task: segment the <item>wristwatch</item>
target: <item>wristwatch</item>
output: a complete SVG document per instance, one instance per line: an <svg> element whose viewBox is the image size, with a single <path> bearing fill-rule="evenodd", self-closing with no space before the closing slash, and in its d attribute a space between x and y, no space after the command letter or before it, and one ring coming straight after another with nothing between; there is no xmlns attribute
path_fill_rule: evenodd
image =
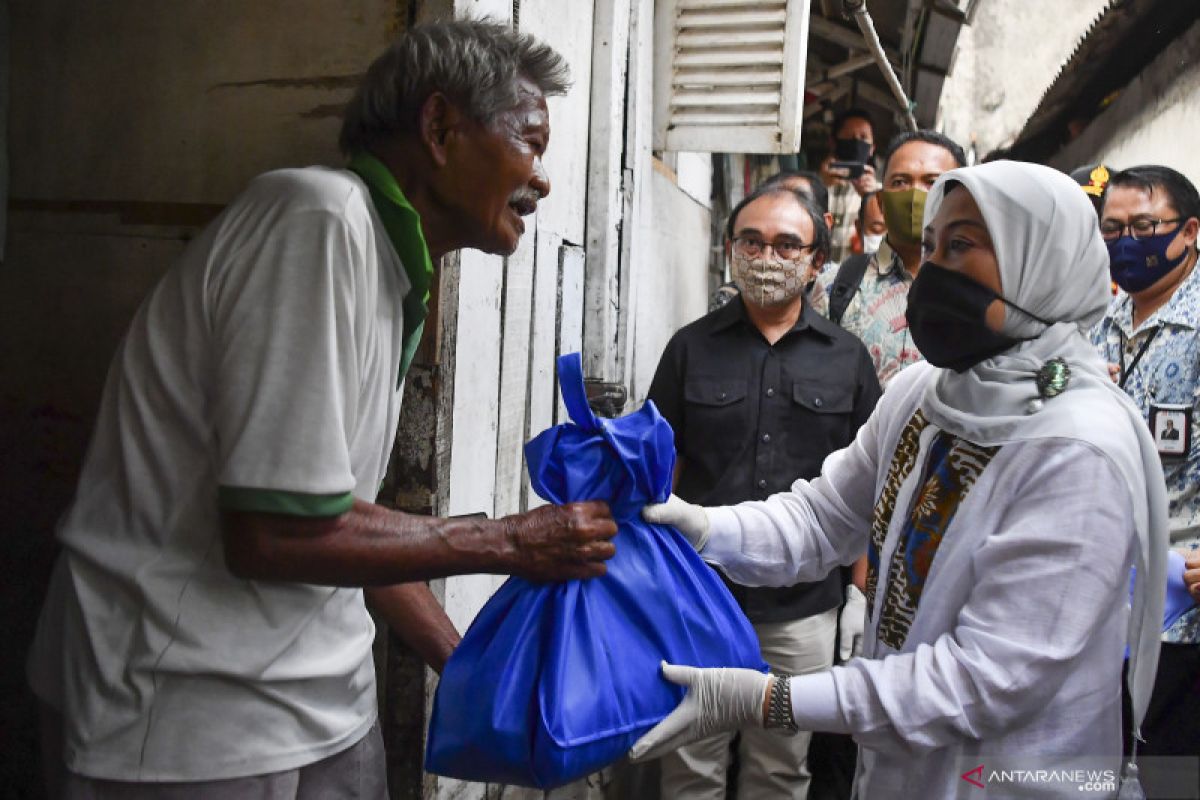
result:
<svg viewBox="0 0 1200 800"><path fill-rule="evenodd" d="M783 731L788 735L794 735L800 730L793 716L791 699L790 684L791 675L784 673L771 673L771 677L774 678L768 702L768 710L764 728Z"/></svg>

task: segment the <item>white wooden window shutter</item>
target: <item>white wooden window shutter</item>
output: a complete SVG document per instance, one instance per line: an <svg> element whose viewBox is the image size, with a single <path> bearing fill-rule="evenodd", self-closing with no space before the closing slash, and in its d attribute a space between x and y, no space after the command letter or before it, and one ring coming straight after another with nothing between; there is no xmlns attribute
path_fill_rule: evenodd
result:
<svg viewBox="0 0 1200 800"><path fill-rule="evenodd" d="M804 77L808 35L809 0L656 0L655 41L655 107L654 146L656 150L743 153L795 153L800 145L803 111Z"/></svg>

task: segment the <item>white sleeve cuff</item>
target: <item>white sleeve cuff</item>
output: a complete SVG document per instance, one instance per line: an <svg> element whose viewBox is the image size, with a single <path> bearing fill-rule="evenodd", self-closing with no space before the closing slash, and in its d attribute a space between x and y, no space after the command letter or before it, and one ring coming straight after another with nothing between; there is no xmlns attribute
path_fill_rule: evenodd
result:
<svg viewBox="0 0 1200 800"><path fill-rule="evenodd" d="M849 727L840 708L833 671L826 671L795 676L790 679L790 690L793 716L800 730L819 731L838 733L850 733Z"/></svg>
<svg viewBox="0 0 1200 800"><path fill-rule="evenodd" d="M705 544L700 551L702 558L707 562L720 565L741 555L741 527L736 514L731 505L705 508L709 523L709 534Z"/></svg>

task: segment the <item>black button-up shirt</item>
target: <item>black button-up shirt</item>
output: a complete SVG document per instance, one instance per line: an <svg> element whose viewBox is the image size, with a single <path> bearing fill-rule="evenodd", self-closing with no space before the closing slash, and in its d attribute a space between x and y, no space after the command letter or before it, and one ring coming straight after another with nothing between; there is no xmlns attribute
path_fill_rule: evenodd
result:
<svg viewBox="0 0 1200 800"><path fill-rule="evenodd" d="M737 296L726 305L678 331L667 344L648 394L674 429L676 449L684 464L675 491L684 500L711 507L761 499L788 489L795 480L816 478L827 455L850 444L882 394L871 358L861 341L812 310L806 300L797 324L771 346L747 316L742 299ZM822 581L783 588L747 588L730 583L731 590L752 623L781 622L810 616L838 606L842 598L842 576L836 571Z"/></svg>

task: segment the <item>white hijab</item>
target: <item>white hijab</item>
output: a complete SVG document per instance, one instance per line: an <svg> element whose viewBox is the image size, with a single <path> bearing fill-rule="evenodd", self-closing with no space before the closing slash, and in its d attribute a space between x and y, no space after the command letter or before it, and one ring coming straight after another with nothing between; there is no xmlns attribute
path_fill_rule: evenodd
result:
<svg viewBox="0 0 1200 800"><path fill-rule="evenodd" d="M1138 408L1108 376L1107 367L1085 335L1102 316L1109 300L1108 253L1099 232L1092 204L1071 178L1051 168L1033 164L1001 161L944 173L931 190L925 204L925 225L937 212L949 181L960 182L978 204L994 245L1004 298L1052 325L1048 326L1006 306L1003 333L1028 340L959 374L944 368L930 385L921 405L927 417L941 429L983 446L1045 438L1070 438L1090 443L1109 458L1128 485L1138 539L1135 592L1128 636L1130 651L1128 681L1136 721L1140 723L1148 706L1157 666L1165 590L1168 537L1167 498L1161 463L1149 430ZM1039 401L1036 372L1050 359L1062 358L1070 368L1070 380L1061 395Z"/></svg>

